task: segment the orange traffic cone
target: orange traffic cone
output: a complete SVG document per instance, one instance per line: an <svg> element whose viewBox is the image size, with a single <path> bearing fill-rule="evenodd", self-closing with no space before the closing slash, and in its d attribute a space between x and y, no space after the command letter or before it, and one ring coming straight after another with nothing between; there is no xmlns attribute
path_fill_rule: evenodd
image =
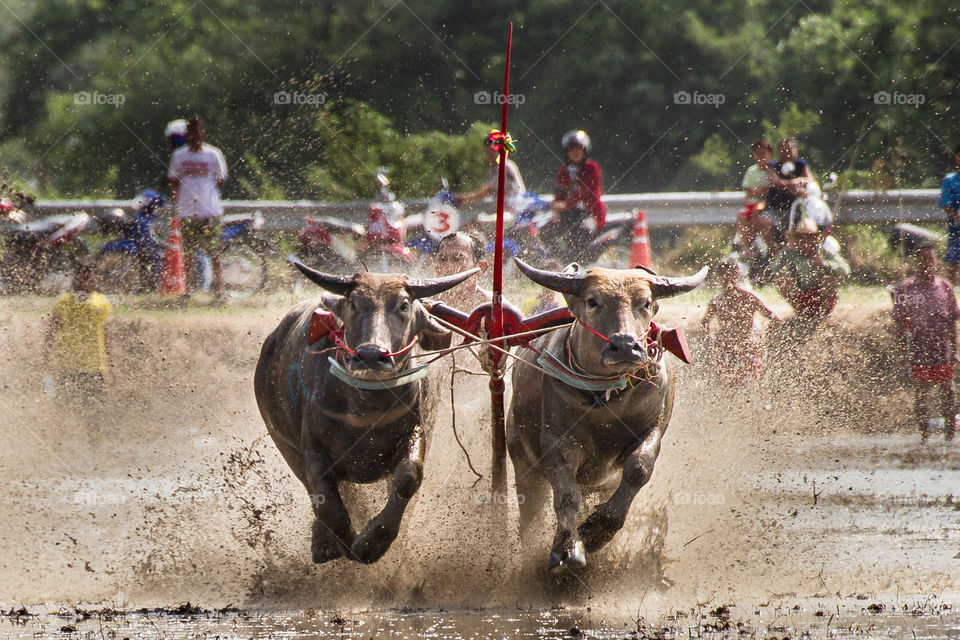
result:
<svg viewBox="0 0 960 640"><path fill-rule="evenodd" d="M173 218L170 223L167 245L164 257L160 287L160 292L164 294L182 294L186 291L180 222L179 218Z"/></svg>
<svg viewBox="0 0 960 640"><path fill-rule="evenodd" d="M651 250L645 211L637 209L634 225L631 248L630 262L632 266L640 265L648 268L652 268L652 252Z"/></svg>

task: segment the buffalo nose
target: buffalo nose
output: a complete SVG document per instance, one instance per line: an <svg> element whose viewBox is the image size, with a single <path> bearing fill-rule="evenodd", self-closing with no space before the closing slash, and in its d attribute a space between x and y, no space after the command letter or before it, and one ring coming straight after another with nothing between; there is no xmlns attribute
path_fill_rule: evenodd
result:
<svg viewBox="0 0 960 640"><path fill-rule="evenodd" d="M388 350L378 345L372 344L365 344L356 347L356 355L352 358L356 361L361 361L368 366L372 367L378 365L389 364L390 359Z"/></svg>
<svg viewBox="0 0 960 640"><path fill-rule="evenodd" d="M608 350L611 354L624 358L633 357L641 355L641 351L640 346L637 340L634 336L627 334L614 334L610 339Z"/></svg>

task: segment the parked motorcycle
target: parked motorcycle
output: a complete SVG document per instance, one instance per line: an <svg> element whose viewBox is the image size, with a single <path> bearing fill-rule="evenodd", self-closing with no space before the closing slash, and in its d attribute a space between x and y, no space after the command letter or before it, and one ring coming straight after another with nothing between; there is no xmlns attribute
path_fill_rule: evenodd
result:
<svg viewBox="0 0 960 640"><path fill-rule="evenodd" d="M386 169L380 168L375 176L380 185L377 200L370 205L368 224L361 242L357 260L371 271L384 273L397 272L404 273L410 271L416 261L414 253L406 243L406 236L408 229L407 221L404 216L405 208L390 189Z"/></svg>
<svg viewBox="0 0 960 640"><path fill-rule="evenodd" d="M562 264L577 261L587 264L596 263L608 250L618 246L622 238L632 236L633 215L629 213L608 213L606 224L599 232L585 229L575 235L575 242L563 237L548 226L561 224L553 220L555 214L550 208L550 201L542 199L535 193L529 192L524 195L522 209L514 218L513 224L504 231L504 250L514 256L529 256L541 261L556 261ZM493 251L492 242L486 250Z"/></svg>
<svg viewBox="0 0 960 640"><path fill-rule="evenodd" d="M7 202L0 209L0 217L4 221L0 227L3 243L3 255L0 261L0 294L30 293L57 293L70 288L76 269L89 254L86 244L79 235L90 226L93 220L86 212L49 216L26 223L24 213Z"/></svg>
<svg viewBox="0 0 960 640"><path fill-rule="evenodd" d="M305 217L306 226L298 232L296 255L300 261L311 267L328 273L345 274L352 271L357 260L357 245L364 236L365 232L362 225L330 217Z"/></svg>
<svg viewBox="0 0 960 640"><path fill-rule="evenodd" d="M106 293L140 293L156 291L160 281L165 244L156 233L158 213L165 199L155 192L148 190L139 195L133 202L134 213L128 214L122 210L115 210L100 220L101 230L118 232L120 236L104 243L98 251L95 269L101 289ZM262 213L227 215L221 219L221 259L224 287L229 296L244 297L260 291L267 283L267 255L276 251L271 240L258 233L264 223ZM198 251L194 256L184 256L195 261L196 280L191 288L208 292L212 284L212 269L209 256Z"/></svg>

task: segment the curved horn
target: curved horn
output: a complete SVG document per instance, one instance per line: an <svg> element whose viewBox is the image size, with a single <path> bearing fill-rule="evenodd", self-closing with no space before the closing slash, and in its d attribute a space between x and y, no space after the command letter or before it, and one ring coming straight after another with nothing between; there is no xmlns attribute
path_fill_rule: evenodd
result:
<svg viewBox="0 0 960 640"><path fill-rule="evenodd" d="M452 288L460 284L481 270L478 268L474 268L467 271L439 278L425 279L408 279L406 286L407 290L413 298L417 299L430 297L436 295Z"/></svg>
<svg viewBox="0 0 960 640"><path fill-rule="evenodd" d="M703 267L698 273L692 276L684 277L675 277L659 276L649 277L643 276L651 282L651 289L655 299L670 297L691 291L701 285L705 279L709 270L708 267Z"/></svg>
<svg viewBox="0 0 960 640"><path fill-rule="evenodd" d="M540 270L528 265L515 256L514 260L518 268L532 281L546 288L565 294L577 295L582 288L586 273L582 271L571 273L562 273Z"/></svg>
<svg viewBox="0 0 960 640"><path fill-rule="evenodd" d="M346 277L331 275L312 269L301 262L294 256L287 256L287 262L294 266L305 276L313 282L324 289L332 293L344 296L349 295L353 290L355 286L355 277Z"/></svg>

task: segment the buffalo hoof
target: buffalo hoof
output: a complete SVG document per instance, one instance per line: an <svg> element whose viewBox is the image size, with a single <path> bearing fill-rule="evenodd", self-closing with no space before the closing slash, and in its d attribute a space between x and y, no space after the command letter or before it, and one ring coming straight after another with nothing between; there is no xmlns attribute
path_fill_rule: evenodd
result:
<svg viewBox="0 0 960 640"><path fill-rule="evenodd" d="M559 571L565 567L575 567L580 568L586 566L586 560L584 546L583 542L578 540L574 545L572 549L567 549L559 552L556 550L551 551L549 563L549 571L554 572Z"/></svg>
<svg viewBox="0 0 960 640"><path fill-rule="evenodd" d="M372 564L381 558L387 551L397 535L397 531L392 531L382 525L371 525L364 529L354 540L349 553L353 559L363 564Z"/></svg>
<svg viewBox="0 0 960 640"><path fill-rule="evenodd" d="M315 520L313 524L312 539L311 548L313 563L320 564L328 562L344 556L345 550L343 543L319 520Z"/></svg>
<svg viewBox="0 0 960 640"><path fill-rule="evenodd" d="M608 543L624 525L624 521L599 512L595 511L578 527L578 532L588 552L594 552L600 549Z"/></svg>

